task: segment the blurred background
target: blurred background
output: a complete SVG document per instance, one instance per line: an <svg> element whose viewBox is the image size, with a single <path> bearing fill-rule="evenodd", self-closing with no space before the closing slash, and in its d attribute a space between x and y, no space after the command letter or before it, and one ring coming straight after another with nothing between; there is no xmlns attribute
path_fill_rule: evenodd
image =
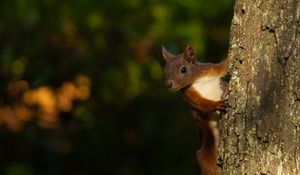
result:
<svg viewBox="0 0 300 175"><path fill-rule="evenodd" d="M75 0L71 1L53 0L2 0L0 8L0 153L0 175L140 175L166 175L183 174L187 175L198 174L195 152L199 145L198 137L188 105L184 102L179 93L172 93L165 87L162 67L164 63L161 54L161 45L165 45L173 53L180 53L189 42L196 47L199 60L215 62L226 57L228 46L230 25L233 12L233 0L122 0Z"/></svg>

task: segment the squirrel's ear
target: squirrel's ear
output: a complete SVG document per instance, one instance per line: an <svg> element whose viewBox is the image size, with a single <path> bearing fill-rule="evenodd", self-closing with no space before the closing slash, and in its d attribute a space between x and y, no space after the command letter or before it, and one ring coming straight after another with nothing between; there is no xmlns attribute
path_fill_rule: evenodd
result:
<svg viewBox="0 0 300 175"><path fill-rule="evenodd" d="M196 52L194 47L192 47L194 46L190 44L188 45L187 46L185 50L184 55L183 55L185 60L191 63L195 63L196 61Z"/></svg>
<svg viewBox="0 0 300 175"><path fill-rule="evenodd" d="M174 55L167 50L163 45L162 47L162 54L166 62L170 61L171 59L175 57L175 55Z"/></svg>

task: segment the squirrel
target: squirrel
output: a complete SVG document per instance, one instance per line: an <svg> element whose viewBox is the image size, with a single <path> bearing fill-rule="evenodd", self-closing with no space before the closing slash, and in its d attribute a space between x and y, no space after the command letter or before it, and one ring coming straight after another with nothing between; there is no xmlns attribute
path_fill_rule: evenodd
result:
<svg viewBox="0 0 300 175"><path fill-rule="evenodd" d="M201 147L197 152L197 158L202 175L217 175L217 151L218 137L217 118L216 111L221 111L225 109L225 104L223 100L221 100L222 95L227 89L227 83L221 78L225 76L227 68L227 59L218 64L208 63L200 63L196 61L196 53L194 48L192 45L188 45L182 54L174 55L167 50L163 45L162 48L162 54L166 64L164 68L164 72L166 80L166 86L172 91L181 91L183 96L192 108L193 118L200 133Z"/></svg>

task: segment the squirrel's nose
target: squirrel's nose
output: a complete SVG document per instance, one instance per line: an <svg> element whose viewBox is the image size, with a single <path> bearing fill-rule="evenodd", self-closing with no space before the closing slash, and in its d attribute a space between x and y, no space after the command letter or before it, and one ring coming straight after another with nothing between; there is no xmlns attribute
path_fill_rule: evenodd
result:
<svg viewBox="0 0 300 175"><path fill-rule="evenodd" d="M171 80L167 80L166 82L166 86L169 88L171 88L173 86L173 82Z"/></svg>

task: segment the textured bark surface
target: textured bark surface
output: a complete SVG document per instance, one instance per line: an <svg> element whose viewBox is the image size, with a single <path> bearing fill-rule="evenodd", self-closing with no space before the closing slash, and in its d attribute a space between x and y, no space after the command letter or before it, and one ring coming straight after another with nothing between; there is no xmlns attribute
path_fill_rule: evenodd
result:
<svg viewBox="0 0 300 175"><path fill-rule="evenodd" d="M228 112L219 122L220 133L219 156L218 162L221 167L222 174L227 175L233 174L242 175L246 174L273 175L300 175L300 58L299 54L300 50L299 26L300 4L299 0L257 0L253 1L243 0L236 0L234 11L234 16L231 28L231 40L229 52L229 56L230 64L229 71L232 77L230 81L228 99L229 105Z"/></svg>

